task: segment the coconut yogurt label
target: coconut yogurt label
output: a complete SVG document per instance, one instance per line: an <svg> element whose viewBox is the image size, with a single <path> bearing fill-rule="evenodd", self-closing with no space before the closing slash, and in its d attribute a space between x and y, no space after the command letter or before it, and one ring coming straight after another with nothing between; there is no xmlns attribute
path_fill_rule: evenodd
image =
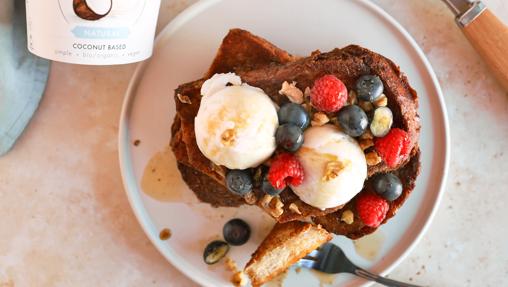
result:
<svg viewBox="0 0 508 287"><path fill-rule="evenodd" d="M143 60L151 56L157 17L161 0L26 0L27 17L28 49L34 54L47 59L70 63L96 65L125 64Z"/></svg>

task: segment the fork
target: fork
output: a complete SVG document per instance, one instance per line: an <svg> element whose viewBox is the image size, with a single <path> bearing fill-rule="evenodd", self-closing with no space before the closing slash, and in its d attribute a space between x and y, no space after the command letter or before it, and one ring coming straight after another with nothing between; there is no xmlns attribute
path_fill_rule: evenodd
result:
<svg viewBox="0 0 508 287"><path fill-rule="evenodd" d="M319 248L313 251L305 257L297 262L296 265L301 267L318 270L319 271L332 274L339 273L350 273L365 279L377 282L386 286L399 287L419 287L418 285L414 285L388 279L372 273L361 268L352 263L346 256L344 252L337 246L330 243L328 243L323 245Z"/></svg>

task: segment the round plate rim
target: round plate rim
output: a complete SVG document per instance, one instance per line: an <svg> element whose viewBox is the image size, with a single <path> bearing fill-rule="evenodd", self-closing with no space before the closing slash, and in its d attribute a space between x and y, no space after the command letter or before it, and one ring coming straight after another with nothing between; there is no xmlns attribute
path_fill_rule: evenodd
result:
<svg viewBox="0 0 508 287"><path fill-rule="evenodd" d="M138 64L131 78L123 100L119 124L118 143L119 161L122 180L130 205L141 227L152 243L165 258L176 268L190 279L203 286L208 286L208 282L202 277L192 273L181 265L169 254L164 249L163 243L148 229L151 224L144 206L141 202L131 164L129 152L130 142L128 128L128 117L132 101L139 82L144 71L150 60ZM411 244L403 251L401 255L384 269L380 274L384 275L388 274L402 262L416 246L428 229L437 211L443 196L449 169L450 153L450 140L448 116L445 102L439 82L433 68L421 49L411 35L391 15L375 4L367 0L357 0L363 5L377 13L390 23L408 42L422 61L427 72L431 78L433 87L438 97L439 109L441 113L444 135L444 159L442 168L443 172L435 202L422 227ZM160 31L155 39L154 48L155 50L165 37L169 37L197 13L198 13L223 0L201 0L188 7L179 14ZM367 282L364 287L373 283Z"/></svg>

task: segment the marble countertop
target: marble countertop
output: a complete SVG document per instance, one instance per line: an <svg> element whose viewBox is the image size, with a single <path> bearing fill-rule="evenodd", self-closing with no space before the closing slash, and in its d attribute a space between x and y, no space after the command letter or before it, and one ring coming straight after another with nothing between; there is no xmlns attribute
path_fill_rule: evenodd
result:
<svg viewBox="0 0 508 287"><path fill-rule="evenodd" d="M180 273L159 254L142 231L131 210L123 189L118 165L117 144L118 121L124 93L135 66L93 67L54 63L45 95L33 120L13 150L0 160L0 287L27 286L196 286ZM495 81L485 65L454 25L452 15L439 0L415 1L373 0L397 19L413 36L422 48L436 71L445 96L450 121L452 145L450 173L443 202L429 230L414 250L389 277L429 286L508 286L508 247L503 239L508 237L506 225L508 196L508 96ZM159 30L178 13L193 1L163 0L158 26ZM508 2L501 0L484 0L486 4L508 24Z"/></svg>

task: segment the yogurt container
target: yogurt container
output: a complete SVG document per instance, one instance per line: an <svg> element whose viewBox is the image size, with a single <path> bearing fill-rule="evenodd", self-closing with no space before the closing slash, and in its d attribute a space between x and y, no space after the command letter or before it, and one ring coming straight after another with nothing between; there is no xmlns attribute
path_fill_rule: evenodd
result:
<svg viewBox="0 0 508 287"><path fill-rule="evenodd" d="M28 48L33 54L51 60L69 63L93 65L105 65L124 64L141 61L151 56L156 25L161 0L26 0Z"/></svg>

